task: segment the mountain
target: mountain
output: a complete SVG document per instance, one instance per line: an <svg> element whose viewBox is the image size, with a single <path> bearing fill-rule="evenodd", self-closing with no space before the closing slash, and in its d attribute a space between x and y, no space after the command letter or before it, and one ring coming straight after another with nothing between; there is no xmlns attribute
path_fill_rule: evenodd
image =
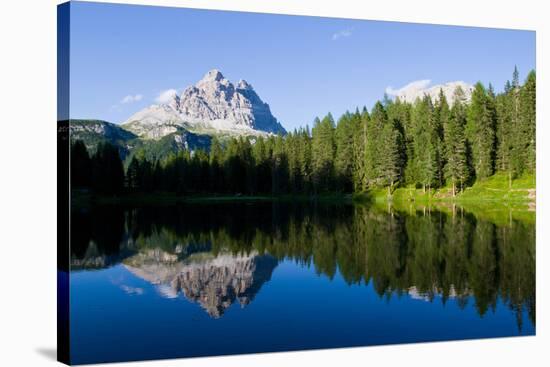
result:
<svg viewBox="0 0 550 367"><path fill-rule="evenodd" d="M179 95L175 93L171 95L165 103L152 105L136 113L120 126L144 139L159 139L176 131L178 127L197 133L213 135L258 135L286 133L283 127L272 114L268 104L263 101L248 82L241 80L235 85L225 78L220 71L214 69L210 71L198 82L193 86L189 86Z"/></svg>
<svg viewBox="0 0 550 367"><path fill-rule="evenodd" d="M131 132L126 130L115 124L100 120L70 120L69 128L71 141L82 140L91 154L95 153L98 143L107 142L118 147L122 160L126 157L135 144L137 136Z"/></svg>
<svg viewBox="0 0 550 367"><path fill-rule="evenodd" d="M146 140L120 126L106 121L96 120L70 120L70 129L71 141L82 140L91 154L95 152L98 144L107 142L117 147L123 160L134 154L141 153L150 160L155 160L166 156L171 153L176 153L184 150L209 149L211 140L211 136L194 134L179 126L176 126L172 129L164 134L161 138L154 140Z"/></svg>
<svg viewBox="0 0 550 367"><path fill-rule="evenodd" d="M403 101L411 103L414 103L417 98L422 98L426 95L430 96L433 102L439 99L440 90L442 90L449 104L454 104L454 93L457 87L461 87L464 92L466 100L469 101L474 87L466 82L461 81L457 81L431 86L429 86L430 80L425 80L411 83L398 90L389 90L389 94L391 94Z"/></svg>

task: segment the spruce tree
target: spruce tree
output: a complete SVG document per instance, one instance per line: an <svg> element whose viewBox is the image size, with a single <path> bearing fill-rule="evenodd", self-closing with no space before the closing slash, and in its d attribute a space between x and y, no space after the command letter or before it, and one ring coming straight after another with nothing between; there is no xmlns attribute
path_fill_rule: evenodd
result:
<svg viewBox="0 0 550 367"><path fill-rule="evenodd" d="M365 180L365 167L367 131L367 126L369 118L368 112L365 108L361 114L357 108L352 117L352 128L354 132L353 137L353 188L355 192L366 191L367 187Z"/></svg>
<svg viewBox="0 0 550 367"><path fill-rule="evenodd" d="M379 166L378 170L380 175L380 182L388 188L388 197L393 192L394 186L399 180L402 174L402 157L400 149L402 145L402 137L401 133L394 123L390 122L386 122L382 129L380 139L381 148L380 151L381 155L378 160L379 162Z"/></svg>
<svg viewBox="0 0 550 367"><path fill-rule="evenodd" d="M434 183L438 182L438 152L437 148L434 144L435 140L434 119L433 106L430 97L424 96L423 100L417 99L411 115L413 128L413 155L411 163L407 166L407 175L414 183L421 184L424 191L431 188Z"/></svg>
<svg viewBox="0 0 550 367"><path fill-rule="evenodd" d="M437 164L436 180L440 188L443 184L444 178L444 167L446 160L447 151L444 136L444 132L449 122L450 116L450 109L445 95L442 89L440 89L437 101L434 109L432 137L436 152L436 166Z"/></svg>
<svg viewBox="0 0 550 367"><path fill-rule="evenodd" d="M289 171L288 158L285 151L284 146L283 136L279 135L275 138L275 142L273 152L272 180L272 186L273 194L282 194L288 192L289 178Z"/></svg>
<svg viewBox="0 0 550 367"><path fill-rule="evenodd" d="M330 191L332 189L334 178L334 156L335 152L334 133L334 120L330 112L322 121L316 120L312 132L312 166L314 186L316 192Z"/></svg>
<svg viewBox="0 0 550 367"><path fill-rule="evenodd" d="M338 190L346 192L351 192L353 188L353 178L354 140L354 135L357 133L354 128L354 123L353 116L347 111L338 121L335 132L335 144L336 148L335 159L335 171L337 176Z"/></svg>
<svg viewBox="0 0 550 367"><path fill-rule="evenodd" d="M463 99L464 93L459 86L454 93L454 103L450 113L449 118L444 131L445 135L444 138L446 149L446 162L444 174L446 179L451 182L453 198L456 194L458 185L462 191L463 184L468 180L469 171L468 167L466 139L464 134L464 130L466 122L466 116L465 109L463 105Z"/></svg>
<svg viewBox="0 0 550 367"><path fill-rule="evenodd" d="M365 180L368 187L371 188L381 184L381 177L380 160L382 157L382 150L381 141L382 131L387 122L387 115L384 107L381 102L377 102L372 111L367 126L365 153Z"/></svg>
<svg viewBox="0 0 550 367"><path fill-rule="evenodd" d="M300 172L302 179L302 192L307 193L311 192L312 188L312 141L309 130L308 126L304 129L300 129L298 138L299 140L299 148L298 152L299 158Z"/></svg>
<svg viewBox="0 0 550 367"><path fill-rule="evenodd" d="M519 136L521 140L521 148L524 154L525 169L534 174L536 166L536 76L535 71L531 71L528 75L526 82L521 89L519 98L520 102L520 122L521 130Z"/></svg>
<svg viewBox="0 0 550 367"><path fill-rule="evenodd" d="M71 187L89 187L91 184L91 159L89 155L88 151L85 145L82 140L76 140L71 146L70 155L70 159Z"/></svg>
<svg viewBox="0 0 550 367"><path fill-rule="evenodd" d="M100 143L95 154L92 159L92 169L93 185L96 192L107 195L117 195L123 192L124 180L124 171L122 161L121 161L118 149L110 143Z"/></svg>
<svg viewBox="0 0 550 367"><path fill-rule="evenodd" d="M513 158L514 146L516 139L516 133L517 126L513 123L514 115L514 95L509 80L505 86L505 92L496 97L496 137L497 141L496 164L496 169L501 171L507 173L509 183L508 185L510 189L511 187L512 180L515 175L513 164Z"/></svg>
<svg viewBox="0 0 550 367"><path fill-rule="evenodd" d="M467 137L472 147L474 169L476 177L480 179L486 178L492 175L494 171L495 145L495 112L494 103L491 97L479 81L474 88L469 109L467 127L466 131Z"/></svg>

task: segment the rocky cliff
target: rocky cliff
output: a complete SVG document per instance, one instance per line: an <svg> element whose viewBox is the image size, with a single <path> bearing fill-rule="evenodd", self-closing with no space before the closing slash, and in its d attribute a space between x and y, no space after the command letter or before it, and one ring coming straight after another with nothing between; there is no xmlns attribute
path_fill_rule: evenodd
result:
<svg viewBox="0 0 550 367"><path fill-rule="evenodd" d="M195 85L187 87L180 95L173 93L165 103L150 106L136 113L121 125L125 129L143 138L158 139L175 131L178 126L194 132L209 134L253 135L285 133L285 130L272 114L269 105L262 100L251 85L242 79L235 85L223 76L219 70L211 70Z"/></svg>

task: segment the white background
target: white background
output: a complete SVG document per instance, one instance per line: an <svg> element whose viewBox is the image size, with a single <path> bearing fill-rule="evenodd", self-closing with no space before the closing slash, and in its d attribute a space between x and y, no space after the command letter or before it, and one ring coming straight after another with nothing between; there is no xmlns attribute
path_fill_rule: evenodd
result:
<svg viewBox="0 0 550 367"><path fill-rule="evenodd" d="M38 366L55 364L56 338L56 6L57 0L16 1L5 0L0 2L0 280L0 366ZM549 251L545 248L550 240L548 211L549 175L544 169L549 157L548 106L542 101L548 101L549 39L548 12L544 7L545 1L518 0L512 1L453 0L449 1L394 0L373 2L344 0L322 1L316 0L224 0L179 0L141 1L119 1L119 2L181 6L368 19L529 29L537 31L537 82L538 86L537 159L537 337L531 337L343 349L318 351L172 360L135 363L131 366L306 366L422 365L427 366L536 366L550 364L548 320Z"/></svg>

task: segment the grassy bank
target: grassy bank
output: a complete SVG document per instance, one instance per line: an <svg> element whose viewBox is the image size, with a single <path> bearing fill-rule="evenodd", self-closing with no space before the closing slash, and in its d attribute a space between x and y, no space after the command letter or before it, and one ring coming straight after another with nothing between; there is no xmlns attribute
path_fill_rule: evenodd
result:
<svg viewBox="0 0 550 367"><path fill-rule="evenodd" d="M510 186L509 177L505 174L497 174L487 179L478 181L472 186L467 188L453 196L451 186L438 189L424 190L420 188L411 187L402 187L395 189L389 196L387 189L378 189L372 190L367 194L360 194L355 196L357 200L366 199L377 202L393 201L394 202L416 202L420 203L443 202L453 202L458 203L477 202L487 204L496 202L500 203L529 205L535 202L535 179L534 175L527 175L513 180Z"/></svg>
<svg viewBox="0 0 550 367"><path fill-rule="evenodd" d="M372 190L366 194L355 195L354 199L359 202L367 202L382 209L386 209L390 207L394 210L409 212L416 211L429 211L433 208L451 214L465 210L492 222L503 225L514 219L530 223L534 223L536 219L535 206L535 177L531 175L521 177L512 181L511 187L507 174L497 174L487 179L476 183L472 186L467 188L453 197L451 187L444 187L440 189L425 192L421 189L412 187L404 187L398 188L389 196L387 189Z"/></svg>

